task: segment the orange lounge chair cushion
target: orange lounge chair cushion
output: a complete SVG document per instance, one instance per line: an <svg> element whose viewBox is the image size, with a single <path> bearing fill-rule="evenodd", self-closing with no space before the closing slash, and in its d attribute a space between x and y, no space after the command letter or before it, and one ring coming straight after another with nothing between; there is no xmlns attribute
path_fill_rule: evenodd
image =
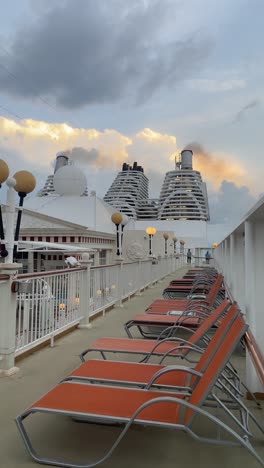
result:
<svg viewBox="0 0 264 468"><path fill-rule="evenodd" d="M127 338L99 338L93 343L89 347L89 351L98 350L116 352L129 352L141 354L149 354L152 350L159 342L156 340L131 339ZM175 341L173 342L160 342L159 346L155 350L155 355L162 355L176 347L180 349L180 345L177 346L177 342ZM179 350L178 349L174 352L178 354Z"/></svg>
<svg viewBox="0 0 264 468"><path fill-rule="evenodd" d="M94 378L123 382L128 382L142 384L147 384L155 373L165 368L165 366L150 364L111 361L95 360L89 360L81 365L68 376ZM183 371L170 371L155 380L155 384L160 385L184 387L187 383L187 374Z"/></svg>
<svg viewBox="0 0 264 468"><path fill-rule="evenodd" d="M142 404L152 399L160 397L172 397L171 393L152 392L135 389L131 389L91 385L87 385L71 383L61 383L32 405L31 408L48 409L55 411L62 411L73 414L84 415L86 414L105 417L109 416L118 419L129 419ZM179 418L179 404L163 402L151 406L142 411L136 419L172 424L177 423Z"/></svg>
<svg viewBox="0 0 264 468"><path fill-rule="evenodd" d="M146 324L157 325L155 324L160 325L164 324L166 326L172 325L172 326L177 323L179 323L179 315L168 315L162 314L158 315L158 314L153 317L152 314L146 315L148 314L139 314L134 316L132 320L135 322L139 321L141 326L142 325ZM195 326L199 324L199 317L193 317L183 316L181 320L184 318L185 319L183 323L186 327L188 325Z"/></svg>

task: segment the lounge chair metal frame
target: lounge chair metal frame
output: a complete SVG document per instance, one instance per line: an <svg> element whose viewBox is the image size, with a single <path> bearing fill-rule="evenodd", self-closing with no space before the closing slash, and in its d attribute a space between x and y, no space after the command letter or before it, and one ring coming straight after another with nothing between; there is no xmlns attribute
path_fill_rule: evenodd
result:
<svg viewBox="0 0 264 468"><path fill-rule="evenodd" d="M240 400L218 380L224 367L229 360L237 344L248 327L240 321L239 326L234 322L219 347L205 372L188 401L168 394L156 394L147 390L122 388L106 386L99 387L95 385L68 382L59 384L45 396L16 418L17 425L27 450L34 460L40 463L48 465L54 465L67 468L91 468L107 461L126 434L133 423L181 430L188 434L197 441L220 445L244 447L263 467L264 462L250 442L252 435L248 428L249 417L264 434L264 430L261 425ZM125 423L125 426L110 449L105 455L95 462L91 463L79 464L39 456L33 447L23 422L28 416L37 412L69 416L73 418L82 418L87 422L114 422ZM60 403L58 396L65 391L78 402L78 395L82 397L80 401L85 400L84 408L87 408L89 396L100 394L100 400L103 404L103 411L99 414L97 409L82 411L80 402L77 410L69 409L75 403L68 404L64 402ZM217 437L204 437L193 431L192 424L197 415L204 416L216 425ZM230 419L239 429L241 434L217 417L202 408L209 395L220 409L221 408ZM113 400L121 391L125 401L130 401L130 409L125 416L119 408L111 411L111 415L107 414L111 398L106 403L102 396L111 393ZM237 407L244 415L240 421L222 401L216 394L214 388L221 386L221 390L226 391L234 397ZM50 396L55 393L55 404L45 407L45 398L52 402ZM144 401L133 410L131 401L132 395L135 406L139 400ZM222 438L222 431L233 439ZM175 406L175 411L170 410Z"/></svg>
<svg viewBox="0 0 264 468"><path fill-rule="evenodd" d="M113 347L110 349L107 347L96 348L96 341L93 349L92 345L88 348L83 351L80 355L80 359L84 362L85 360L84 358L87 353L95 351L100 353L104 360L106 357L106 352L118 353L139 354L144 355L143 362L147 362L153 355L163 356L165 352L159 352L158 349L164 343L171 341L175 341L175 347L177 342L178 344L179 352L182 353L183 348L182 347L183 345L187 346L191 346L194 344L196 348L201 349L197 344L199 340L201 340L204 335L219 319L225 312L228 306L228 302L221 304L218 309L218 313L216 310L213 316L207 317L208 329L206 326L203 335L199 330L199 326L196 330L193 335L194 337L197 336L197 341L192 340L191 342L182 338L173 336L175 332L179 330L182 325L180 323L176 323L175 328L170 326L167 333L171 335L166 337L166 333L164 339L153 340L153 346L150 351L145 352L139 351L134 348L134 344L137 343L143 347L145 340L128 340L131 341L131 347L133 346L133 350L129 351L126 349L122 350L118 350ZM110 338L109 340L114 343L120 341L114 338ZM123 344L127 343L128 338L121 339L125 343ZM188 352L188 348L184 354L184 358ZM147 343L151 342L148 339L146 342ZM179 345L181 343L181 348Z"/></svg>

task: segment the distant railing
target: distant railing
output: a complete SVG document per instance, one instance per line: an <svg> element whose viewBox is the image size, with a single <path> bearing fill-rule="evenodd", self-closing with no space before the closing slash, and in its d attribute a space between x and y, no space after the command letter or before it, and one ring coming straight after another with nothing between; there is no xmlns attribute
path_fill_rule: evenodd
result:
<svg viewBox="0 0 264 468"><path fill-rule="evenodd" d="M125 299L154 283L169 274L175 271L183 265L183 257L176 258L170 256L157 260L149 260L94 267L75 268L30 274L24 274L18 275L18 280L24 284L26 292L17 292L16 333L16 356L23 353L49 339L52 345L55 336L87 319L100 311L104 311L117 303L121 303Z"/></svg>
<svg viewBox="0 0 264 468"><path fill-rule="evenodd" d="M211 267L215 267L215 261L213 257L211 257L207 259L203 256L193 256L192 255L190 264L195 267L206 267L210 266ZM185 261L185 263L189 264L188 259L186 254L184 255Z"/></svg>

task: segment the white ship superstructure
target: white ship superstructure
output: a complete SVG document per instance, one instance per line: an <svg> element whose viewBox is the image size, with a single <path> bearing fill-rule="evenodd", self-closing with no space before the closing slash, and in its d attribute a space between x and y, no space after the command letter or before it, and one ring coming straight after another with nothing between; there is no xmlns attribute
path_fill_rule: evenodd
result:
<svg viewBox="0 0 264 468"><path fill-rule="evenodd" d="M148 188L149 180L145 175L142 167L137 165L137 162L134 162L133 167L125 163L123 164L122 169L117 175L111 186L104 197L104 201L108 203L119 211L127 215L127 216L137 219L138 206L141 200L148 200Z"/></svg>
<svg viewBox="0 0 264 468"><path fill-rule="evenodd" d="M73 164L73 163L69 158L68 154L65 152L58 152L56 156L55 168L54 169L54 174L50 175L49 174L47 178L43 188L38 192L38 196L41 197L51 195L56 195L56 192L54 186L54 175L60 168L69 165ZM88 190L86 186L85 193L84 191L83 196L88 196Z"/></svg>
<svg viewBox="0 0 264 468"><path fill-rule="evenodd" d="M143 171L142 167L138 166L136 162L131 166L125 163L123 164L122 171L118 173L111 186L104 197L104 201L110 204L117 210L126 215L139 221L143 220L184 221L209 221L209 209L206 185L203 181L200 172L193 169L192 161L193 155L192 151L187 149L182 151L176 163L175 169L166 173L160 194L159 199L148 199L148 186L149 182Z"/></svg>
<svg viewBox="0 0 264 468"><path fill-rule="evenodd" d="M209 211L206 185L202 180L200 172L192 169L192 160L193 154L191 150L183 150L178 161L177 160L175 170L167 172L163 183L160 195L158 211L158 220L188 220L209 221Z"/></svg>
<svg viewBox="0 0 264 468"><path fill-rule="evenodd" d="M141 200L138 202L137 211L137 220L150 220L157 219L158 215L158 211L159 201L158 199L143 199L145 200Z"/></svg>

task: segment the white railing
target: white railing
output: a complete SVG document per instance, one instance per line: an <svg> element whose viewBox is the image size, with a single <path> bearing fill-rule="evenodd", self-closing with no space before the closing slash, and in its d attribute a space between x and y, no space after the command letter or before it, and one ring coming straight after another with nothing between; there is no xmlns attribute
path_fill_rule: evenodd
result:
<svg viewBox="0 0 264 468"><path fill-rule="evenodd" d="M151 260L127 263L120 262L119 264L95 267L88 266L76 269L59 270L40 273L19 275L18 279L26 287L30 286L30 292L21 292L17 294L16 337L15 349L17 355L21 354L30 349L49 339L52 345L55 336L67 329L84 321L88 322L90 317L100 311L104 311L119 302L120 304L125 299L154 283L183 266L183 255L179 258L172 257L162 258L155 261Z"/></svg>
<svg viewBox="0 0 264 468"><path fill-rule="evenodd" d="M81 290L80 287L83 270L65 270L29 275L19 275L20 280L31 286L31 293L18 293L17 298L16 347L17 355L31 348L33 343L36 345L44 341L49 337L52 341L54 336L75 323L79 323L80 319L79 309L81 299L80 294Z"/></svg>
<svg viewBox="0 0 264 468"><path fill-rule="evenodd" d="M256 204L244 217L239 224L214 250L214 255L217 268L223 273L228 293L235 299L244 315L259 349L258 354L264 355L264 325L263 302L264 257L264 250L263 246L264 232L264 198L261 198ZM252 392L263 393L264 388L251 362L252 347L251 345L247 354L247 384ZM252 341L249 337L247 344ZM261 373L264 375L264 368Z"/></svg>

